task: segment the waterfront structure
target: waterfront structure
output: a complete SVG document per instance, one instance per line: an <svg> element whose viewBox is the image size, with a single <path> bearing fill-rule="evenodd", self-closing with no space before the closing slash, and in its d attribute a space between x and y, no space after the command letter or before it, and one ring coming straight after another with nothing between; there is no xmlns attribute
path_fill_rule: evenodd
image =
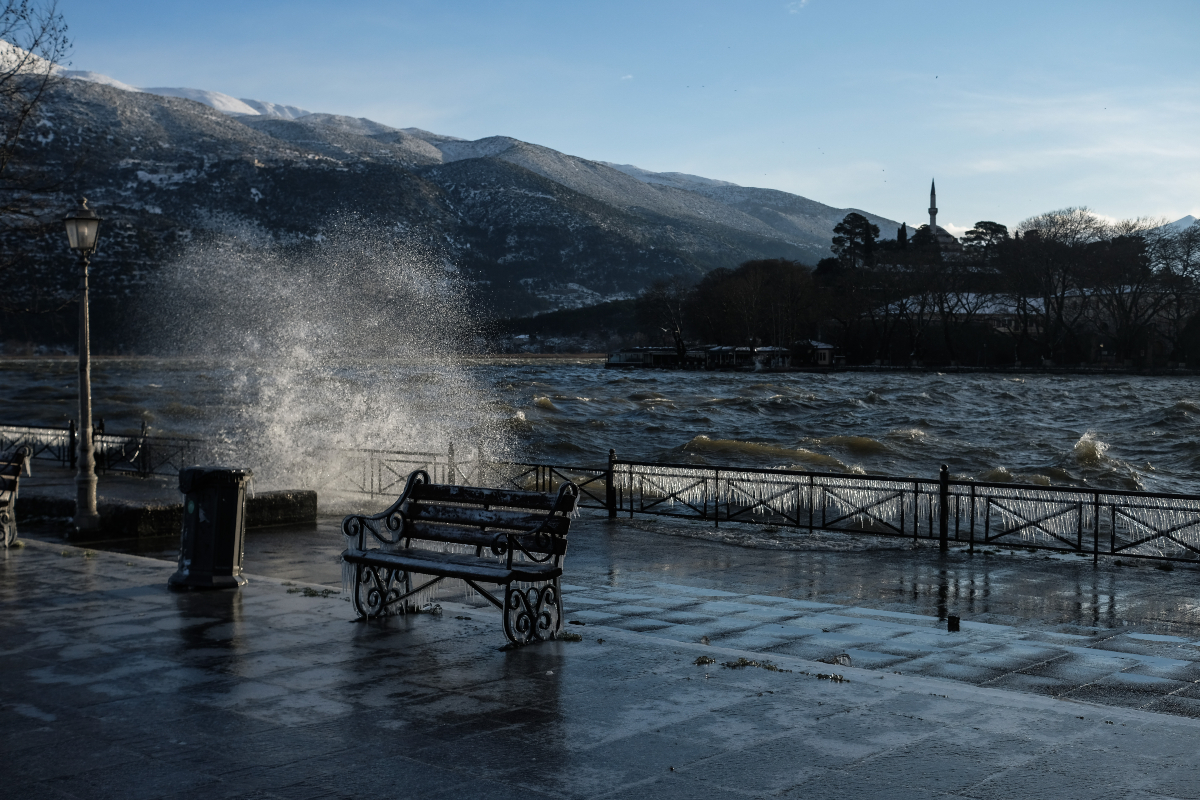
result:
<svg viewBox="0 0 1200 800"><path fill-rule="evenodd" d="M659 347L642 347L626 348L610 354L606 363L606 368L621 369L652 368L703 370L770 371L785 371L797 366L831 366L834 362L832 345L806 341L796 344L807 353L819 354L795 361L795 348L772 346L714 346L708 345L686 349L682 357L677 348Z"/></svg>
<svg viewBox="0 0 1200 800"><path fill-rule="evenodd" d="M934 237L940 250L944 253L959 254L963 253L963 246L959 240L943 228L937 226L937 215L938 211L936 199L936 189L935 180L931 180L930 205L928 210L929 216L929 231Z"/></svg>

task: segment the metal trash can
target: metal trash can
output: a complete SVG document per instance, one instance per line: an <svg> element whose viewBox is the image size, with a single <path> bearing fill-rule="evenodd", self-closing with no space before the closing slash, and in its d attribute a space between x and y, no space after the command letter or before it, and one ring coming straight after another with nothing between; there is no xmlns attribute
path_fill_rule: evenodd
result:
<svg viewBox="0 0 1200 800"><path fill-rule="evenodd" d="M184 503L181 546L178 571L169 578L168 586L174 589L197 588L237 588L247 581L242 575L245 520L244 512L246 487L252 477L252 470L218 467L188 467L180 470L179 481L180 491L185 495Z"/></svg>

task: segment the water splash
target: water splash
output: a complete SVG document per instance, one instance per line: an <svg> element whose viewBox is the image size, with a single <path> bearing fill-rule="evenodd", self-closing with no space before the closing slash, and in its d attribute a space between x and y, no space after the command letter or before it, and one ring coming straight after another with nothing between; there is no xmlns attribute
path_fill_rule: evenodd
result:
<svg viewBox="0 0 1200 800"><path fill-rule="evenodd" d="M1102 465L1105 461L1109 445L1097 438L1095 432L1088 430L1075 444L1072 451L1074 458L1082 465L1095 467Z"/></svg>
<svg viewBox="0 0 1200 800"><path fill-rule="evenodd" d="M325 488L346 468L347 452L360 449L446 451L452 442L464 451L506 455L511 438L492 410L488 392L459 358L481 332L460 274L435 250L398 231L348 217L335 221L317 241L281 242L249 229L224 229L191 246L157 278L147 304L146 346L156 352L209 361L206 374L223 386L224 407L201 433L216 445L213 457L253 468L262 487Z"/></svg>

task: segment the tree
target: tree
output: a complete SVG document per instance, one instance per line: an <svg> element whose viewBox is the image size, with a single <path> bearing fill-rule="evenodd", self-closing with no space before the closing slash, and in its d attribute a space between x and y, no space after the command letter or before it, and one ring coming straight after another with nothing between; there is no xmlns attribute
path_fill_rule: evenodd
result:
<svg viewBox="0 0 1200 800"><path fill-rule="evenodd" d="M1098 327L1111 333L1118 357L1136 363L1141 360L1148 364L1153 355L1154 324L1170 297L1164 290L1161 276L1152 263L1147 237L1154 225L1140 225L1134 221L1115 226L1108 236L1087 246L1088 284Z"/></svg>
<svg viewBox="0 0 1200 800"><path fill-rule="evenodd" d="M35 282L23 291L16 290L6 272L28 254L26 249L39 240L44 241L58 219L50 220L45 213L51 202L50 192L58 188L65 175L48 173L23 157L43 100L60 79L59 64L68 52L70 44L66 36L67 27L53 0L0 0L0 284L6 287L0 294L0 312L30 312L37 314L59 310L72 300L59 289Z"/></svg>
<svg viewBox="0 0 1200 800"><path fill-rule="evenodd" d="M1193 362L1198 353L1192 345L1190 333L1200 312L1200 223L1196 223L1182 230L1158 229L1150 240L1152 259L1158 270L1165 299L1161 314L1159 330L1170 346L1173 360Z"/></svg>
<svg viewBox="0 0 1200 800"><path fill-rule="evenodd" d="M690 291L690 282L682 275L673 275L668 279L660 279L655 281L639 295L636 307L637 317L640 325L652 341L666 339L678 344L684 335L684 307Z"/></svg>
<svg viewBox="0 0 1200 800"><path fill-rule="evenodd" d="M846 266L859 267L872 263L876 242L880 232L879 228L863 216L855 212L845 215L843 220L835 226L831 249Z"/></svg>
<svg viewBox="0 0 1200 800"><path fill-rule="evenodd" d="M911 236L908 241L908 249L915 251L913 257L919 259L935 253L940 253L940 248L935 234L927 224L922 224Z"/></svg>
<svg viewBox="0 0 1200 800"><path fill-rule="evenodd" d="M1023 221L1017 228L1024 236L1019 241L1014 239L1001 261L1014 311L1019 317L1024 317L1021 335L1036 338L1042 359L1063 359L1082 352L1081 339L1084 324L1090 316L1092 299L1086 288L1086 246L1104 238L1107 232L1106 223L1085 207L1071 207L1041 214Z"/></svg>
<svg viewBox="0 0 1200 800"><path fill-rule="evenodd" d="M0 215L33 216L30 195L39 188L36 174L20 162L22 134L36 119L41 101L59 78L59 65L70 49L66 25L53 0L0 0Z"/></svg>
<svg viewBox="0 0 1200 800"><path fill-rule="evenodd" d="M983 250L990 250L1002 242L1009 240L1009 232L1005 225L989 221L978 221L974 227L963 235L963 240L964 247Z"/></svg>
<svg viewBox="0 0 1200 800"><path fill-rule="evenodd" d="M696 286L688 305L688 312L693 326L705 340L719 344L740 346L763 345L788 346L797 339L807 336L812 325L814 300L812 272L806 265L783 259L746 261L735 270L720 268L709 272Z"/></svg>

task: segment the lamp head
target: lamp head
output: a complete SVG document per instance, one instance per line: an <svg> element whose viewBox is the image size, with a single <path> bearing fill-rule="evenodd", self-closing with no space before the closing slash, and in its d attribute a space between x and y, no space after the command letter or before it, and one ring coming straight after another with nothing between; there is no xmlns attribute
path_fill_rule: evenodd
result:
<svg viewBox="0 0 1200 800"><path fill-rule="evenodd" d="M65 217L64 222L71 249L87 254L95 250L98 237L98 228L101 217L93 210L89 208L85 197L80 207Z"/></svg>

